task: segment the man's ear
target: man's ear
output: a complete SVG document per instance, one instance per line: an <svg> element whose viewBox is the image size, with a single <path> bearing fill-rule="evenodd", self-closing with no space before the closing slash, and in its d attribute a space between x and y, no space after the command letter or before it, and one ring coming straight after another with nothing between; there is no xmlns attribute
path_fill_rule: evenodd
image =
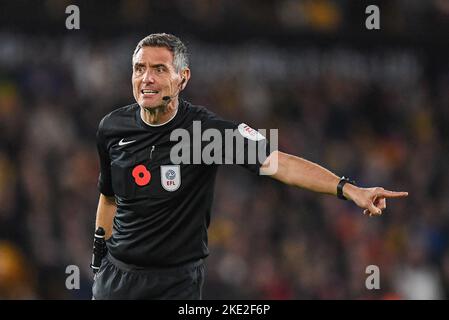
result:
<svg viewBox="0 0 449 320"><path fill-rule="evenodd" d="M190 78L191 74L190 70L191 69L187 68L183 70L181 74L181 84L180 82L181 90L183 90L185 88Z"/></svg>

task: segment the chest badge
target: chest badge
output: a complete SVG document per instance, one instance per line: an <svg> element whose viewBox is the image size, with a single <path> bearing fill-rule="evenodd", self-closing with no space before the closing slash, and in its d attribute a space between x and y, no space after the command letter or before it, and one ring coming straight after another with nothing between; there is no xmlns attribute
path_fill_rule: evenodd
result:
<svg viewBox="0 0 449 320"><path fill-rule="evenodd" d="M171 192L175 191L180 187L181 183L181 177L180 166L178 165L164 165L160 167L161 175L161 181L162 187L166 190Z"/></svg>
<svg viewBox="0 0 449 320"><path fill-rule="evenodd" d="M132 174L134 178L136 184L140 186L144 186L148 184L150 182L151 178L151 174L144 165L136 165L132 171Z"/></svg>

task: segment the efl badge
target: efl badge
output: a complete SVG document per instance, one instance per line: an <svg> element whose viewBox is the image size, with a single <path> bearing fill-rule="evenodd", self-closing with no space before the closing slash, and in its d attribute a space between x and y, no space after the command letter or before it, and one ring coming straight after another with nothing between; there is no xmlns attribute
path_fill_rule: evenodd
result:
<svg viewBox="0 0 449 320"><path fill-rule="evenodd" d="M171 192L175 191L180 187L181 183L181 179L180 166L178 165L164 165L166 166L161 166L161 183L164 189Z"/></svg>

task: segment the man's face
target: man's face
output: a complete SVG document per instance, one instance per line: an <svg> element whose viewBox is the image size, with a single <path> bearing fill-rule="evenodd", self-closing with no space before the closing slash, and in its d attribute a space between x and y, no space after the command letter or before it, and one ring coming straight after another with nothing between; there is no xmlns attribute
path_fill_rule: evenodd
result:
<svg viewBox="0 0 449 320"><path fill-rule="evenodd" d="M173 62L173 55L166 47L142 47L135 56L133 63L133 72L132 76L133 94L135 99L141 107L150 109L163 106L165 102L162 98L165 96L171 96L179 94L181 79L180 74L176 72Z"/></svg>

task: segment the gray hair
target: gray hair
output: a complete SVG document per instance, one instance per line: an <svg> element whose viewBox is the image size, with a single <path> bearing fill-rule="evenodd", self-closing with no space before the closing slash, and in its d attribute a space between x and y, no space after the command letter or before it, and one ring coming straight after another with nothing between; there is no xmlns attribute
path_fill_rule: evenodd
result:
<svg viewBox="0 0 449 320"><path fill-rule="evenodd" d="M171 34L161 33L154 33L156 34L151 34L142 39L137 45L134 51L132 59L134 64L134 59L138 52L142 47L164 47L168 49L172 52L173 56L173 64L177 73L189 66L189 62L187 48L181 40L177 37Z"/></svg>

